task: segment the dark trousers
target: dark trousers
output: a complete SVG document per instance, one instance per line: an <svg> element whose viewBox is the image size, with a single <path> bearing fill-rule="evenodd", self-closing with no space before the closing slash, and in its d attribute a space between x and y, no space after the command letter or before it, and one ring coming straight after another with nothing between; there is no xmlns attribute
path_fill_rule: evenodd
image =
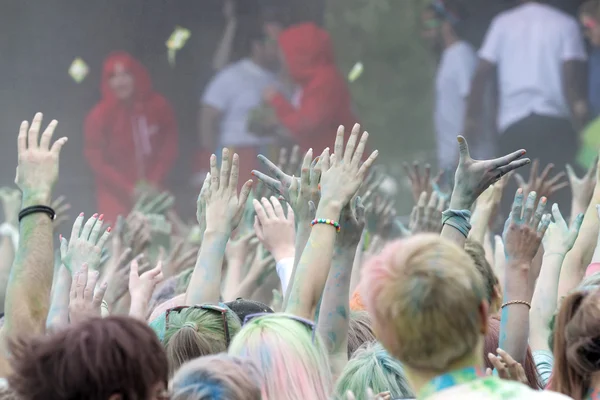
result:
<svg viewBox="0 0 600 400"><path fill-rule="evenodd" d="M549 177L553 177L558 173L564 171L567 163L572 163L576 155L578 144L577 135L569 119L532 114L527 117L511 125L500 135L499 144L500 155L504 155L522 148L527 151L526 157L532 160L539 159L539 165L538 176L548 163L554 164L554 168ZM558 190L548 200L548 212L552 203L558 203L562 214L565 218L569 218L571 206L571 192L569 187ZM501 209L505 218L508 216L517 188L516 182L513 177L507 186L503 196ZM517 170L527 182L528 181L531 165L528 165Z"/></svg>

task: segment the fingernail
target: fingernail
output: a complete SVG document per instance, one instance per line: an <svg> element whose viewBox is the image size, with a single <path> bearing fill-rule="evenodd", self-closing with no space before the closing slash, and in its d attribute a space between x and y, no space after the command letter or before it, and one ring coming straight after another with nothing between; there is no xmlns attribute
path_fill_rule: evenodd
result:
<svg viewBox="0 0 600 400"><path fill-rule="evenodd" d="M62 240L62 234L59 234L59 240L63 241Z"/></svg>
<svg viewBox="0 0 600 400"><path fill-rule="evenodd" d="M531 160L527 160L526 163L526 164L530 164L531 162Z"/></svg>
<svg viewBox="0 0 600 400"><path fill-rule="evenodd" d="M284 200L286 199L284 197L280 195L278 199L279 200L283 201Z"/></svg>
<svg viewBox="0 0 600 400"><path fill-rule="evenodd" d="M112 229L113 228L109 227L107 228L107 232L109 232L110 233Z"/></svg>
<svg viewBox="0 0 600 400"><path fill-rule="evenodd" d="M84 215L84 214L82 211L79 215L79 217L83 217Z"/></svg>
<svg viewBox="0 0 600 400"><path fill-rule="evenodd" d="M522 155L526 154L526 150L524 149L522 149L521 152Z"/></svg>
<svg viewBox="0 0 600 400"><path fill-rule="evenodd" d="M547 199L546 197L542 197L540 201L543 203L546 203Z"/></svg>
<svg viewBox="0 0 600 400"><path fill-rule="evenodd" d="M253 172L252 170L251 175L255 176L256 175L254 171Z"/></svg>
<svg viewBox="0 0 600 400"><path fill-rule="evenodd" d="M102 221L104 218L104 214L100 214L99 219L98 217L99 221Z"/></svg>
<svg viewBox="0 0 600 400"><path fill-rule="evenodd" d="M517 191L518 194L522 194L523 193L523 189L521 188L520 187Z"/></svg>
<svg viewBox="0 0 600 400"><path fill-rule="evenodd" d="M96 213L94 214L93 214L92 218L97 218L98 216L98 214Z"/></svg>

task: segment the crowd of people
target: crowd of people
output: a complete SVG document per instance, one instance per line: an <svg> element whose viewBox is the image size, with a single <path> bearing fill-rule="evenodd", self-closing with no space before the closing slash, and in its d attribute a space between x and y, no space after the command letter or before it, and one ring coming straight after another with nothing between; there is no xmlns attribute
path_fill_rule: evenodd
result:
<svg viewBox="0 0 600 400"><path fill-rule="evenodd" d="M285 400L600 399L600 173L598 156L583 174L563 165L576 157L558 138L558 132L573 140L587 113L587 99L553 103L557 83L578 69L583 49L565 38L558 53L543 53L563 63L550 77L540 77L532 64L522 83L544 83L547 90L510 108L521 89L509 86L500 91L500 125L518 146L484 158L473 158L468 144L481 110L482 98L462 105L438 102L438 107L457 107L466 115L465 138L453 126L454 143L447 142L443 156L453 160L436 176L429 166L405 165L414 205L408 225L402 223L382 182L387 178L367 133L355 120L347 85L334 64L329 36L323 29L308 23L284 28L267 24L247 40L250 56L221 69L202 97L200 125L207 148L220 148L206 159L196 206L196 221L187 224L174 210L174 197L162 188L168 165L176 156L177 125L168 101L154 91L145 68L127 53L113 53L107 60L103 75L103 98L86 120L87 155L96 175L99 198L97 214L68 219L69 204L54 192L65 137L56 138L57 120L44 125L41 112L21 124L17 136L18 162L14 187L0 189L5 221L0 227L0 399L35 400ZM507 58L529 55L525 40L549 21L555 30L572 22L543 4L526 3L496 18L480 54L472 90L465 75L459 94L477 99L493 70L501 79L513 66ZM545 125L556 130L561 158L537 157L536 143ZM423 18L443 18L443 31L452 36L460 13L435 0ZM600 2L593 0L583 6L581 20L594 41ZM275 71L280 52L292 85L276 87ZM518 34L524 52L511 55L503 43ZM468 49L460 43L441 62L463 59ZM281 138L288 140L275 156L263 149L281 145ZM214 60L217 69L227 57L224 51ZM566 171L550 177L552 164ZM552 104L561 115L544 114ZM230 134L242 130L248 135L240 137ZM229 26L224 41L236 29Z"/></svg>

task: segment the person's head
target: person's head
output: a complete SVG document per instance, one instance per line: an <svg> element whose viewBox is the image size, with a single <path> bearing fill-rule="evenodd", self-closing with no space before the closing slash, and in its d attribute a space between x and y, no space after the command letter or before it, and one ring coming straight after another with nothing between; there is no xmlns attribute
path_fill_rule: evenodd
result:
<svg viewBox="0 0 600 400"><path fill-rule="evenodd" d="M439 51L464 36L464 30L466 15L466 11L460 0L433 0L425 10L421 13L422 33L422 37L428 40L434 50Z"/></svg>
<svg viewBox="0 0 600 400"><path fill-rule="evenodd" d="M496 354L499 346L500 321L493 317L488 318L488 330L485 336L485 341L484 345L483 356L486 368L495 369L488 357L488 354ZM528 381L528 385L535 390L539 390L543 389L541 384L539 375L536 368L531 349L528 345L525 359L522 366L523 366Z"/></svg>
<svg viewBox="0 0 600 400"><path fill-rule="evenodd" d="M170 375L173 375L182 364L190 360L200 357L219 353L227 351L228 346L241 327L240 321L234 313L224 305L211 305L210 304L192 307L177 307L166 311L164 316L165 328L164 344L168 359Z"/></svg>
<svg viewBox="0 0 600 400"><path fill-rule="evenodd" d="M600 288L590 290L579 290L572 293L563 300L555 322L554 345L554 366L552 382L552 390L568 395L577 400L582 399L589 390L592 378L600 372L600 318Z"/></svg>
<svg viewBox="0 0 600 400"><path fill-rule="evenodd" d="M482 245L478 242L471 239L467 239L464 248L473 261L477 269L481 274L483 278L485 287L486 298L490 306L489 311L490 315L496 314L499 310L502 303L502 296L499 281L494 272L485 255L485 251Z"/></svg>
<svg viewBox="0 0 600 400"><path fill-rule="evenodd" d="M314 331L314 325L300 321L294 316L283 314L272 314L257 317L248 321L233 340L229 348L229 354L250 359L258 367L261 378L261 391L263 400L294 400L299 398L306 399L323 400L327 399L333 384L326 350L319 336Z"/></svg>
<svg viewBox="0 0 600 400"><path fill-rule="evenodd" d="M257 368L248 360L223 354L196 358L184 364L177 372L171 382L171 400L218 400L222 399L235 400L261 400L260 380Z"/></svg>
<svg viewBox="0 0 600 400"><path fill-rule="evenodd" d="M366 343L371 343L377 341L371 327L372 321L367 311L352 311L350 314L348 334L348 358L351 358L355 351Z"/></svg>
<svg viewBox="0 0 600 400"><path fill-rule="evenodd" d="M234 301L228 302L224 304L235 313L238 317L240 321L244 321L247 316L252 314L265 313L272 313L274 312L270 307L263 303L257 301L239 298Z"/></svg>
<svg viewBox="0 0 600 400"><path fill-rule="evenodd" d="M94 318L52 335L20 340L11 344L13 374L9 378L10 387L16 392L21 400L56 400L77 399L100 400L121 400L134 399L163 400L167 389L168 375L167 360L163 349L155 334L146 324L130 318L122 317L108 317L103 319Z"/></svg>
<svg viewBox="0 0 600 400"><path fill-rule="evenodd" d="M145 97L150 93L152 88L150 78L148 72L139 62L126 52L119 51L110 54L104 62L102 88L104 98L114 99L120 102L128 102Z"/></svg>
<svg viewBox="0 0 600 400"><path fill-rule="evenodd" d="M237 36L237 52L243 57L249 57L256 63L262 67L274 71L278 69L279 65L279 50L276 37L272 37L279 31L269 26L265 25L254 19L249 19L241 18L240 25Z"/></svg>
<svg viewBox="0 0 600 400"><path fill-rule="evenodd" d="M487 329L488 304L485 295L485 288L482 277L466 252L453 243L433 234L411 236L407 239L391 242L380 254L365 264L362 278L365 302L369 313L373 319L373 329L378 339L392 355L402 362L409 372L441 373L463 363L472 362L482 366L483 337Z"/></svg>
<svg viewBox="0 0 600 400"><path fill-rule="evenodd" d="M584 29L585 35L593 46L600 47L600 0L589 0L581 5L579 13L579 20Z"/></svg>
<svg viewBox="0 0 600 400"><path fill-rule="evenodd" d="M349 390L355 393L365 393L369 387L376 393L390 391L393 399L402 398L412 398L414 396L404 374L402 364L387 353L381 344L375 342L371 343L367 343L356 351L354 355L347 363L337 381L335 389L335 393L341 400Z"/></svg>

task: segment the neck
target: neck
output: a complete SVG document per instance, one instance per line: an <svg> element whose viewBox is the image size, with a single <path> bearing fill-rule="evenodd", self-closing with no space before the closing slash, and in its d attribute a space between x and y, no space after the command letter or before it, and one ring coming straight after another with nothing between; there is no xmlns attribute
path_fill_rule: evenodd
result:
<svg viewBox="0 0 600 400"><path fill-rule="evenodd" d="M446 35L443 40L444 40L444 44L445 48L448 48L455 44L455 43L459 41L458 37L457 37L454 35Z"/></svg>
<svg viewBox="0 0 600 400"><path fill-rule="evenodd" d="M407 366L405 366L406 375L415 393L419 393L423 387L436 377L457 370L473 367L482 368L484 365L482 357L483 351L483 337L474 351L461 359L449 365L445 370L440 372L434 371L413 369Z"/></svg>
<svg viewBox="0 0 600 400"><path fill-rule="evenodd" d="M260 58L256 56L252 56L248 58L254 63L264 69L266 69L266 67Z"/></svg>

